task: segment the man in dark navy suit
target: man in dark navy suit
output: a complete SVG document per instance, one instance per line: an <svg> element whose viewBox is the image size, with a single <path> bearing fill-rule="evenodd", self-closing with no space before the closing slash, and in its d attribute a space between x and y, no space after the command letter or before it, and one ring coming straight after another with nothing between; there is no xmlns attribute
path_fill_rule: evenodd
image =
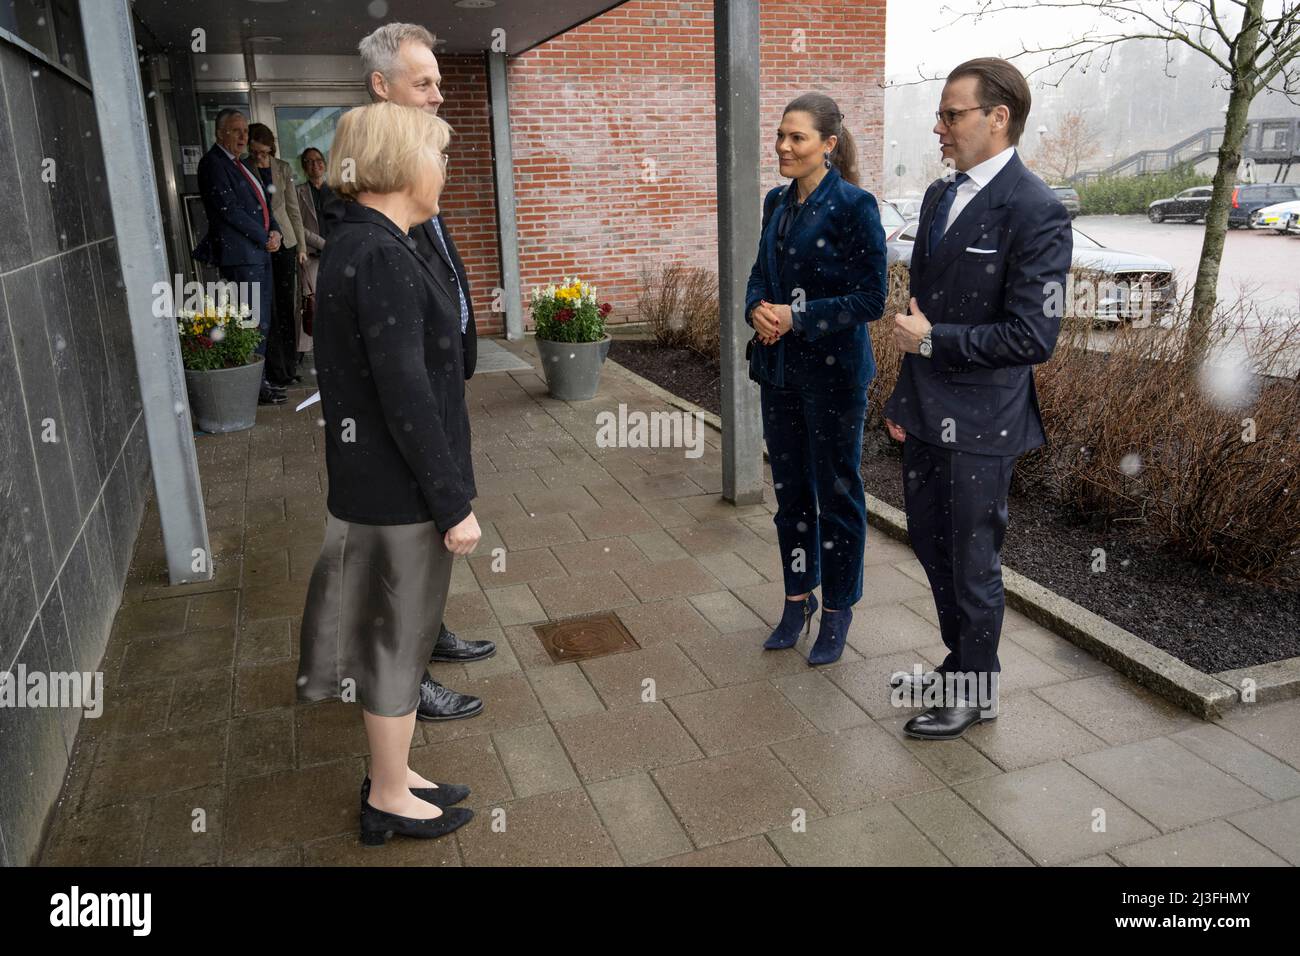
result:
<svg viewBox="0 0 1300 956"><path fill-rule="evenodd" d="M983 57L959 65L947 77L934 130L951 173L930 185L925 196L910 268L909 313L895 316L894 339L905 354L896 387L885 408L890 435L904 443L903 467L906 514L912 546L930 581L947 655L934 674L921 676L917 690L943 688L942 703L909 720L904 732L918 738L953 739L975 723L997 717L998 649L1005 601L999 555L1008 519L1007 494L1016 457L1046 442L1031 367L1047 360L1054 350L1061 320L1054 303L1062 301L1073 249L1069 215L1051 190L1020 161L1015 148L1024 129L1032 98L1024 76L1008 61ZM896 674L895 686L919 681Z"/></svg>
<svg viewBox="0 0 1300 956"><path fill-rule="evenodd" d="M441 75L433 49L435 39L423 26L405 23L388 23L366 36L358 45L365 72L367 88L372 98L424 110L436 116L444 99L440 92ZM464 374L468 381L476 366L476 330L471 297L462 262L441 214L411 230L410 238L460 307ZM420 720L446 720L472 716L484 709L481 698L449 690L426 674L421 684L417 715ZM443 622L430 662L466 663L491 657L496 651L495 643L489 640L464 640L448 630Z"/></svg>
<svg viewBox="0 0 1300 956"><path fill-rule="evenodd" d="M215 143L198 165L199 188L208 224L207 232L192 254L196 260L217 266L222 279L251 286L258 310L259 328L263 337L256 351L264 356L273 319L273 287L271 254L280 248L281 230L270 210L271 202L258 178L239 160L248 145L248 123L238 110L224 109L218 113L215 124ZM285 388L268 383L264 364L262 388L258 401L263 404L284 404L287 400Z"/></svg>

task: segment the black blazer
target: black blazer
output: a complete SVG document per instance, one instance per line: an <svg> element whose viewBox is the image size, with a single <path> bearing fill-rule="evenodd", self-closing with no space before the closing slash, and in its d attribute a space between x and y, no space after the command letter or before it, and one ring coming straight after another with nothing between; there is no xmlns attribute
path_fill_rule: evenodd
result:
<svg viewBox="0 0 1300 956"><path fill-rule="evenodd" d="M413 228L411 232L422 255L431 262L437 259L453 270L465 295L468 319L462 339L463 361L465 378L469 379L475 371L477 348L475 320L472 301L463 263L441 213L437 218L442 231L450 258L444 252L431 223L426 221ZM453 286L450 291L457 304L457 327L459 331L459 302Z"/></svg>
<svg viewBox="0 0 1300 956"><path fill-rule="evenodd" d="M1063 297L1071 261L1073 240L1069 215L1056 195L1013 154L1008 163L965 207L933 250L928 248L929 228L946 180L937 180L926 191L910 268L911 294L932 325L933 358L905 354L895 388L885 407L886 416L925 443L977 454L1015 456L1046 443L1031 367L1050 358L1060 330L1060 310L1052 306L1052 287Z"/></svg>
<svg viewBox="0 0 1300 956"><path fill-rule="evenodd" d="M261 203L254 188L221 148L215 143L201 160L198 167L198 183L208 225L206 234L191 253L196 260L218 266L270 263L270 254L265 247L271 231L282 231L270 209L270 196L267 200L270 223L268 229L263 226Z"/></svg>
<svg viewBox="0 0 1300 956"><path fill-rule="evenodd" d="M325 421L329 511L338 518L359 523L382 525L434 521L443 533L469 515L475 494L460 336L459 304L409 237L381 213L354 202L344 202L321 255L316 295L317 309L313 332L314 351Z"/></svg>

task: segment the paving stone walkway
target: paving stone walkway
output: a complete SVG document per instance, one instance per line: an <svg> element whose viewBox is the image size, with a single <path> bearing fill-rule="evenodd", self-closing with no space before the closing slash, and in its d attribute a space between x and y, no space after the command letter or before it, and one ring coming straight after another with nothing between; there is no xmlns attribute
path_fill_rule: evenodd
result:
<svg viewBox="0 0 1300 956"><path fill-rule="evenodd" d="M715 432L698 460L677 449L607 449L596 444L596 414L602 410L670 410L638 383L608 367L597 400L572 405L552 400L536 372L481 374L469 383L482 540L477 556L456 562L447 623L465 638L496 640L500 651L487 662L432 668L437 680L486 699L482 716L418 727L411 764L427 777L470 784L476 820L452 838L429 842L396 838L384 849L362 850L355 829L366 742L356 707L335 702L299 706L294 699L298 631L307 585L323 534L325 470L317 412L263 407L254 430L197 442L218 576L206 584L168 588L156 506L147 515L103 667L108 694L103 718L82 721L69 775L43 851L44 864L753 865L1286 865L1300 862L1300 700L1259 706L1210 724L1191 717L1011 610L1004 625L1001 717L950 743L912 741L900 729L911 712L890 706L887 675L940 660L943 650L927 585L909 549L871 530L863 590L843 660L828 668L806 666L807 641L783 653L759 649L783 605L769 482L765 504L737 508L720 500L721 457ZM553 664L532 630L535 623L605 610L615 611L642 649L578 663ZM507 548L506 571L490 568L495 547ZM532 341L508 346L537 363ZM645 679L654 680L655 701L642 702Z"/></svg>

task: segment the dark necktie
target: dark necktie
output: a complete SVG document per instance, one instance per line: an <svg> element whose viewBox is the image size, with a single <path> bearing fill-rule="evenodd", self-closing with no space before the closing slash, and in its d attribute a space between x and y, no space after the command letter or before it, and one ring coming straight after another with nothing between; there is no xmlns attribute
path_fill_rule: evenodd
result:
<svg viewBox="0 0 1300 956"><path fill-rule="evenodd" d="M929 231L929 241L927 249L927 255L932 255L943 238L948 217L956 197L958 187L970 178L967 174L959 172L946 186L936 206Z"/></svg>

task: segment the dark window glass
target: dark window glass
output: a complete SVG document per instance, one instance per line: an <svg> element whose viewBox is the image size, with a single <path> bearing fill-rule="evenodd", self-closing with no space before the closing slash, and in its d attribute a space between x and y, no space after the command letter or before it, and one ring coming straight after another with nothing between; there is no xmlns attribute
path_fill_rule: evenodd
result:
<svg viewBox="0 0 1300 956"><path fill-rule="evenodd" d="M57 58L48 0L0 0L0 26L21 39L53 60Z"/></svg>
<svg viewBox="0 0 1300 956"><path fill-rule="evenodd" d="M79 76L88 77L89 73L85 63L84 41L79 7L75 0L50 0L53 11L54 27L59 61L65 68Z"/></svg>

